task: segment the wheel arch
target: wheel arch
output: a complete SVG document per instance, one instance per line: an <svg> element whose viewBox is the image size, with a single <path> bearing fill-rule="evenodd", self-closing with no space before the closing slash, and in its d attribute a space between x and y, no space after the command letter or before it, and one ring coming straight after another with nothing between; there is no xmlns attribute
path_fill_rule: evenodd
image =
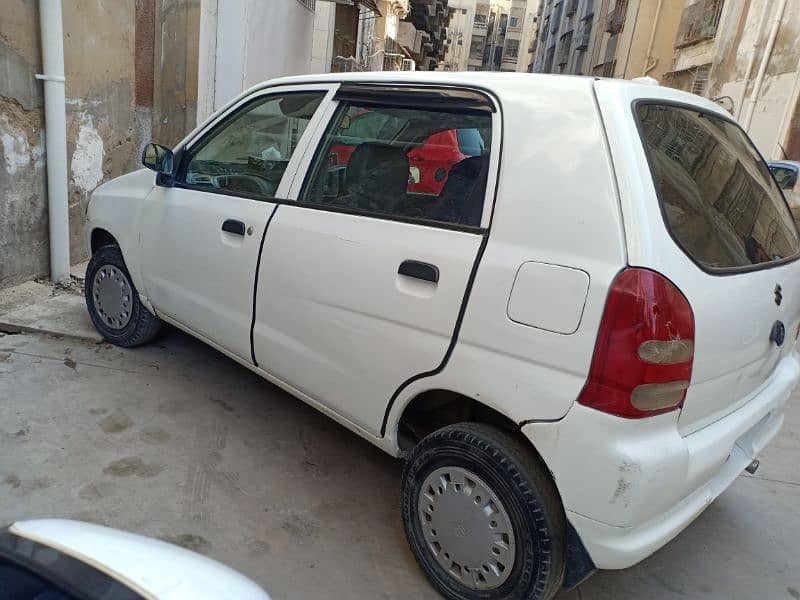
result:
<svg viewBox="0 0 800 600"><path fill-rule="evenodd" d="M90 236L90 248L91 254L94 254L100 247L112 245L119 245L119 243L115 236L107 230L101 227L96 227L92 229Z"/></svg>
<svg viewBox="0 0 800 600"><path fill-rule="evenodd" d="M415 395L403 408L399 418L394 425L396 440L401 456L405 457L417 441L443 427L458 423L469 422L489 424L506 431L524 443L551 481L563 510L564 502L556 477L536 447L535 442L523 433L521 425L504 413L476 399L456 391L440 388L424 390ZM569 590L574 588L596 571L596 567L576 531L565 514L565 521L567 529L565 568L563 588Z"/></svg>
<svg viewBox="0 0 800 600"><path fill-rule="evenodd" d="M405 404L394 426L397 443L401 453L405 454L418 441L429 434L448 425L464 422L473 422L490 424L526 439L521 432L520 424L496 408L460 392L443 388L432 388L417 393Z"/></svg>

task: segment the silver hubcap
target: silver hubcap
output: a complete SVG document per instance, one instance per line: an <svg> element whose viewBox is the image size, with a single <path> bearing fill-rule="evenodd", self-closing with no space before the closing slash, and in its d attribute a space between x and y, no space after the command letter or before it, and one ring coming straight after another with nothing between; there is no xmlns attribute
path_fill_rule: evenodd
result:
<svg viewBox="0 0 800 600"><path fill-rule="evenodd" d="M107 326L113 329L123 329L129 322L131 317L132 291L130 283L122 271L113 265L104 265L95 274L92 285L92 296L95 308L98 314Z"/></svg>
<svg viewBox="0 0 800 600"><path fill-rule="evenodd" d="M444 467L435 470L424 480L418 499L418 510L424 536L429 548L441 566L454 578L464 585L475 590L486 590L498 587L509 577L515 561L515 541L513 529L508 514L496 495L482 480L473 473L460 467Z"/></svg>

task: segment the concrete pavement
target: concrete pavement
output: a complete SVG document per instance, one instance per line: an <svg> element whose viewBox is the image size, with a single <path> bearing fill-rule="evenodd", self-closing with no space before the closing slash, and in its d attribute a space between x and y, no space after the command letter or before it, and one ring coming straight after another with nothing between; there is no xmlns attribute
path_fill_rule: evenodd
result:
<svg viewBox="0 0 800 600"><path fill-rule="evenodd" d="M262 584L276 599L347 598L436 598L406 547L399 516L400 463L227 358L183 333L169 329L156 343L137 350L124 350L105 344L32 334L0 335L0 522L47 516L78 518L173 541L221 560ZM800 410L794 397L781 436L761 457L763 463L755 478L744 475L676 540L634 569L596 574L576 592L561 595L560 600L591 599L760 598L800 600Z"/></svg>

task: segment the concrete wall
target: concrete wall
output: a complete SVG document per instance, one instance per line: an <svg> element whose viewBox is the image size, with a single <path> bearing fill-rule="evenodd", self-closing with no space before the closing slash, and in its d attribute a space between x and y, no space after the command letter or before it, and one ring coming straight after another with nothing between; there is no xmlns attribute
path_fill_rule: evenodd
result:
<svg viewBox="0 0 800 600"><path fill-rule="evenodd" d="M331 66L335 32L337 5L330 2L318 2L315 7L310 69L314 73L327 73L331 71Z"/></svg>
<svg viewBox="0 0 800 600"><path fill-rule="evenodd" d="M205 29L216 30L216 38L204 37L204 47L200 49L201 56L208 56L204 48L214 42L216 48L216 58L214 68L214 77L204 76L203 81L204 89L200 90L201 97L213 96L213 109L218 109L246 88L265 80L285 75L309 73L311 69L312 44L314 27L314 12L296 0L226 0L217 1L217 12L204 11L201 16L205 20L214 20L201 26ZM200 68L206 73L208 64ZM213 92L207 88L213 85Z"/></svg>
<svg viewBox="0 0 800 600"><path fill-rule="evenodd" d="M83 218L89 194L103 180L129 171L135 163L134 90L134 3L116 3L112 6L86 0L73 0L64 6L64 34L68 143L70 238L73 261L82 259L86 254L82 234ZM33 76L41 70L38 10L35 0L5 0L0 25L0 164L0 288L48 273L48 231L44 161L42 85Z"/></svg>
<svg viewBox="0 0 800 600"><path fill-rule="evenodd" d="M63 3L71 258L73 263L86 258L83 228L86 205L94 188L104 181L138 168L140 146L149 140L151 133L170 144L180 138L194 121L194 101L196 97L197 23L191 17L200 0L117 0L108 3L95 0L72 0ZM34 278L45 277L49 274L48 226L45 169L43 98L42 84L34 78L42 70L37 0L4 0L0 22L0 288ZM148 56L160 59L148 69Z"/></svg>
<svg viewBox="0 0 800 600"><path fill-rule="evenodd" d="M152 137L154 141L169 146L177 144L196 124L198 88L198 62L200 19L200 0L155 0L156 9L154 83L153 93L154 97Z"/></svg>

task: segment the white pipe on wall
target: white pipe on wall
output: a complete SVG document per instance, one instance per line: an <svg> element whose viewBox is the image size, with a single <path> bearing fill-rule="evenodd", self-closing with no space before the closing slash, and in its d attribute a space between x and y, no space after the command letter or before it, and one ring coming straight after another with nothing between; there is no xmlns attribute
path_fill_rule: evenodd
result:
<svg viewBox="0 0 800 600"><path fill-rule="evenodd" d="M43 74L35 77L44 81L46 157L48 200L50 263L51 280L57 284L70 279L70 265L68 193L64 65L62 13L61 0L40 0L39 4L42 50Z"/></svg>
<svg viewBox="0 0 800 600"><path fill-rule="evenodd" d="M743 128L748 132L750 127L767 68L777 36L787 2L787 0L780 0L778 6L772 25L769 36L754 84L754 88L749 99L745 115L742 121Z"/></svg>
<svg viewBox="0 0 800 600"><path fill-rule="evenodd" d="M767 21L767 17L771 3L765 0L759 18L759 22L756 34L754 38L745 73L741 92L738 97L735 104L736 118L739 119L742 115L748 85L749 85L758 49L761 43L764 27ZM747 17L749 17L749 8Z"/></svg>

